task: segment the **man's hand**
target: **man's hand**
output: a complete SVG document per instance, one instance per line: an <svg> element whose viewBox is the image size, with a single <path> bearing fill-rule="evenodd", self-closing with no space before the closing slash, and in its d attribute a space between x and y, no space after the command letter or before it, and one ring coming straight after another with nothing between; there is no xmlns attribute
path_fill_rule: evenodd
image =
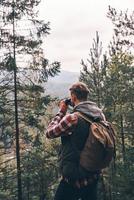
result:
<svg viewBox="0 0 134 200"><path fill-rule="evenodd" d="M59 104L60 111L64 113L66 113L68 108L68 104L67 106L65 102L64 101L64 100L61 100Z"/></svg>

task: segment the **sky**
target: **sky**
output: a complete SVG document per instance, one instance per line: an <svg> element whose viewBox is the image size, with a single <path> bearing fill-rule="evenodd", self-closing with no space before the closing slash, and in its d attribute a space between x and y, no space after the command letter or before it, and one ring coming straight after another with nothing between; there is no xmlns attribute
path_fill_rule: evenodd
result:
<svg viewBox="0 0 134 200"><path fill-rule="evenodd" d="M134 0L42 0L42 1L39 7L39 15L43 20L50 22L50 26L51 30L49 35L45 38L44 51L45 55L51 62L56 61L60 61L62 70L73 71L79 72L82 68L80 63L82 58L85 62L88 57L89 52L93 42L93 38L95 38L96 31L98 31L103 48L103 52L105 52L109 43L112 38L113 32L113 27L111 21L106 17L108 10L108 5L112 6L118 10L124 10L124 12L127 8L130 12L134 9Z"/></svg>

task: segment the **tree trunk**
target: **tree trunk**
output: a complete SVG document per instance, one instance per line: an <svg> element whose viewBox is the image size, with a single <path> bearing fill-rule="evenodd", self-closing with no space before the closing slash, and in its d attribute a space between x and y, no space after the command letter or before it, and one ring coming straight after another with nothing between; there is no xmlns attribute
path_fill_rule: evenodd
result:
<svg viewBox="0 0 134 200"><path fill-rule="evenodd" d="M122 149L123 161L125 165L125 139L124 132L123 119L123 115L121 115L120 118L121 132L121 137L122 145Z"/></svg>
<svg viewBox="0 0 134 200"><path fill-rule="evenodd" d="M20 154L19 137L19 131L18 114L18 110L17 93L17 75L16 58L16 53L15 36L15 4L14 0L13 1L13 47L14 63L14 95L15 111L15 119L16 135L16 150L17 166L17 175L18 191L18 200L22 200L22 192L21 175L20 158Z"/></svg>

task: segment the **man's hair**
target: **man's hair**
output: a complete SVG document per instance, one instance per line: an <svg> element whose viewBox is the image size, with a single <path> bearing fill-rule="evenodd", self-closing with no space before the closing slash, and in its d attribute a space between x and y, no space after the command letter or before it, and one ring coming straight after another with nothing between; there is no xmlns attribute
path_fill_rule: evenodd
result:
<svg viewBox="0 0 134 200"><path fill-rule="evenodd" d="M78 100L82 100L86 101L89 93L89 89L88 89L87 85L81 82L76 82L78 83L74 83L69 89L71 92L71 94L75 94Z"/></svg>

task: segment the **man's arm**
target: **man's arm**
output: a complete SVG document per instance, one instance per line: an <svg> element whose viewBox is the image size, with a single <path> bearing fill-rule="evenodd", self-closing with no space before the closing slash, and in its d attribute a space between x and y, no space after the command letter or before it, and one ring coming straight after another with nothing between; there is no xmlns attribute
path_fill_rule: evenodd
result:
<svg viewBox="0 0 134 200"><path fill-rule="evenodd" d="M53 119L49 124L47 129L46 136L46 137L51 139L54 138L59 137L63 135L69 135L72 127L76 124L77 124L78 120L78 118L76 114L75 113L71 114L69 114L65 115L65 113L61 111L60 111Z"/></svg>

